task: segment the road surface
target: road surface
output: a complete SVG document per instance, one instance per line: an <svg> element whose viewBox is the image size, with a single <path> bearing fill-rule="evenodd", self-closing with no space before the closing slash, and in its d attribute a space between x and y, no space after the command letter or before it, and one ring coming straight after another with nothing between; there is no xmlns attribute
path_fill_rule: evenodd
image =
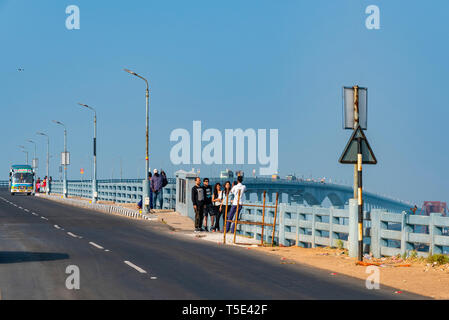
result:
<svg viewBox="0 0 449 320"><path fill-rule="evenodd" d="M368 290L362 280L341 275L333 276L328 272L301 265L280 264L278 257L236 247L228 247L179 235L168 230L167 226L159 222L135 220L70 206L37 197L12 196L5 191L0 191L0 299L255 299L419 299L423 297L407 293L395 294L393 288L383 287L379 290ZM78 266L80 274L80 289L70 290L66 288L66 279L74 272L66 273L67 266Z"/></svg>

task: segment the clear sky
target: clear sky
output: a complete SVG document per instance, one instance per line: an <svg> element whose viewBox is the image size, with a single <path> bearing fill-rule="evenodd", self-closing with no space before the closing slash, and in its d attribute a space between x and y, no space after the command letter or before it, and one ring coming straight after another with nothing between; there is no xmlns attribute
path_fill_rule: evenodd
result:
<svg viewBox="0 0 449 320"><path fill-rule="evenodd" d="M175 166L170 163L169 152L174 143L169 141L170 132L177 128L192 130L192 120L201 120L204 128L279 129L279 171L282 176L293 173L300 177L325 177L351 184L354 166L338 164L338 159L350 135L350 131L342 129L342 86L361 85L369 88L368 139L378 159L378 166L365 166L364 183L367 190L420 204L424 200L448 200L449 174L449 149L447 145L449 49L448 0L422 1L349 0L279 1L122 1L0 0L0 121L2 136L0 140L0 179L6 179L10 163L23 163L26 157L17 145L26 145L32 157L33 145L25 140L31 138L37 141L41 173L45 163L45 138L36 136L35 131L48 132L51 140L51 176L58 177L59 154L63 148L63 130L50 121L55 118L68 126L68 144L72 162L68 171L69 179L80 179L79 169L85 168L85 179L91 176L93 115L75 104L81 102L94 106L98 113L98 178L119 178L121 160L124 178L143 177L145 150L145 82L124 72L122 68L129 68L148 77L151 83L151 167L164 168L170 173L178 169L201 168L201 175L217 175L219 170L228 167L235 169L240 166ZM68 30L65 26L67 5L78 5L81 13L81 30ZM380 8L380 30L367 30L365 8L373 4ZM252 166L242 166L251 175Z"/></svg>

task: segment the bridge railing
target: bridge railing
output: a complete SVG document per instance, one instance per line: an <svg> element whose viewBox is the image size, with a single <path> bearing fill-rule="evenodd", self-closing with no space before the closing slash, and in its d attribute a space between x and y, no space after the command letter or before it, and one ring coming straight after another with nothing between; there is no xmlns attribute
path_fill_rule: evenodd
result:
<svg viewBox="0 0 449 320"><path fill-rule="evenodd" d="M98 200L106 201L110 201L118 203L138 203L142 197L142 180L136 179L112 179L110 180L98 180L97 184ZM74 181L68 181L68 195L77 197L88 198L92 198L92 185L90 180L85 181L79 180ZM176 187L175 180L169 177L167 186L163 188L163 209L174 209L176 204ZM53 181L51 185L51 193L63 194L63 181Z"/></svg>
<svg viewBox="0 0 449 320"><path fill-rule="evenodd" d="M429 216L414 215L404 212L400 214L388 212L378 209L364 213L364 253L372 252L374 257L402 255L410 255L410 251L415 251L418 256L425 256L432 254L449 253L449 217L444 217L438 213L433 213ZM287 246L295 245L303 247L316 247L325 246L350 248L350 241L354 241L353 246L357 248L357 235L353 240L349 237L351 220L353 225L357 225L357 215L350 216L349 209L310 207L295 205L280 204L275 234L275 243ZM262 209L244 206L239 219L244 220L261 222L262 216ZM261 226L249 225L238 225L237 230L238 234L261 240ZM273 223L274 209L266 209L265 219L266 223ZM272 228L264 227L264 241L271 243Z"/></svg>

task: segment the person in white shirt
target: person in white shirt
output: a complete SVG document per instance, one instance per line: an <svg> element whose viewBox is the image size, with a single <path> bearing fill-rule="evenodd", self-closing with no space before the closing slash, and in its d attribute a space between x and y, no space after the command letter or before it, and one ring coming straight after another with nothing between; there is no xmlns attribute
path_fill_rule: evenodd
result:
<svg viewBox="0 0 449 320"><path fill-rule="evenodd" d="M242 208L243 203L243 199L244 193L246 189L246 186L242 184L243 180L243 176L238 176L237 180L238 184L231 188L231 193L233 196L232 206L227 218L229 220L233 220L235 214L239 214ZM228 232L231 224L231 222L228 222L226 228L226 233ZM232 223L231 231L233 234L235 228L234 223ZM238 208L238 212L236 212L237 210L237 203L239 203Z"/></svg>

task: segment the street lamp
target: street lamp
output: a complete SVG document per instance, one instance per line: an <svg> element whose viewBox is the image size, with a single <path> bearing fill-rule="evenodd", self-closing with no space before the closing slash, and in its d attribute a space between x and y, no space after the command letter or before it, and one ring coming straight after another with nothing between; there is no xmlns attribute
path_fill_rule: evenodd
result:
<svg viewBox="0 0 449 320"><path fill-rule="evenodd" d="M142 207L144 213L149 213L150 209L149 205L150 203L149 199L150 191L150 187L148 177L150 165L149 162L149 86L148 82L145 78L134 72L128 69L123 69L132 75L140 78L145 81L146 85L146 154L145 177L143 181L143 190Z"/></svg>
<svg viewBox="0 0 449 320"><path fill-rule="evenodd" d="M20 147L25 154L26 152L26 163L28 166L28 152L25 148L24 146L19 145L19 149Z"/></svg>
<svg viewBox="0 0 449 320"><path fill-rule="evenodd" d="M36 142L30 139L27 140L27 141L34 144L34 158L32 162L32 166L35 171L37 171L37 168L38 166L36 154L37 154L37 146Z"/></svg>
<svg viewBox="0 0 449 320"><path fill-rule="evenodd" d="M46 194L49 195L50 186L49 177L50 179L49 172L49 137L47 134L40 132L38 132L35 134L47 137L47 160L46 171L47 181Z"/></svg>
<svg viewBox="0 0 449 320"><path fill-rule="evenodd" d="M96 138L97 128L96 123L97 125L97 119L96 110L92 107L85 104L79 103L78 102L79 105L89 109L93 111L94 113L94 131L93 146L94 166L94 171L92 185L92 203L96 203L97 198L98 194L97 193L97 171L96 146Z"/></svg>
<svg viewBox="0 0 449 320"><path fill-rule="evenodd" d="M63 197L67 199L67 166L69 163L69 159L67 152L67 131L66 127L62 122L54 120L52 120L54 123L60 125L64 127L64 152L61 160L62 164L64 167L63 189Z"/></svg>

